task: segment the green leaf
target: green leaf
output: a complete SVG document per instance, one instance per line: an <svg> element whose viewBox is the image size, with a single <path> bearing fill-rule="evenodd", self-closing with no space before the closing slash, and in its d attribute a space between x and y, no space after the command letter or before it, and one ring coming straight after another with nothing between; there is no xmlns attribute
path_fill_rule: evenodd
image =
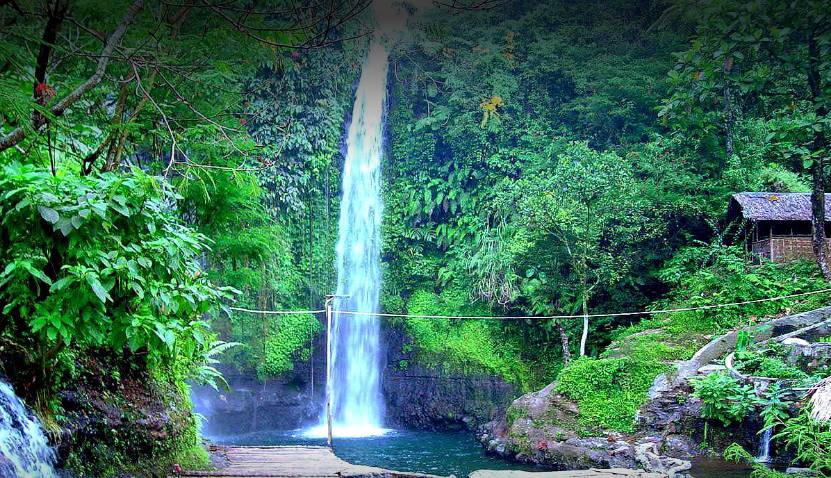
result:
<svg viewBox="0 0 831 478"><path fill-rule="evenodd" d="M101 283L98 278L91 275L88 275L86 278L94 293L102 303L106 303L107 299L111 299L109 295Z"/></svg>
<svg viewBox="0 0 831 478"><path fill-rule="evenodd" d="M38 210L43 219L52 224L56 223L60 217L59 213L54 209L44 206L38 206Z"/></svg>
<svg viewBox="0 0 831 478"><path fill-rule="evenodd" d="M68 285L75 281L75 278L70 276L71 277L65 277L58 280L53 283L50 288L50 292L55 292L59 291L63 289Z"/></svg>
<svg viewBox="0 0 831 478"><path fill-rule="evenodd" d="M18 265L17 261L8 264L5 268L4 273L3 271L3 276L7 276L16 269Z"/></svg>
<svg viewBox="0 0 831 478"><path fill-rule="evenodd" d="M29 263L24 263L24 268L34 277L38 279L47 284L51 285L52 283L51 279L45 275L42 271L34 267Z"/></svg>
<svg viewBox="0 0 831 478"><path fill-rule="evenodd" d="M24 199L17 203L16 207L15 205L15 210L19 211L27 207L31 204L31 200L28 198L24 198Z"/></svg>
<svg viewBox="0 0 831 478"><path fill-rule="evenodd" d="M130 217L130 213L128 208L122 204L116 203L110 203L110 207L118 212L122 215L126 217Z"/></svg>

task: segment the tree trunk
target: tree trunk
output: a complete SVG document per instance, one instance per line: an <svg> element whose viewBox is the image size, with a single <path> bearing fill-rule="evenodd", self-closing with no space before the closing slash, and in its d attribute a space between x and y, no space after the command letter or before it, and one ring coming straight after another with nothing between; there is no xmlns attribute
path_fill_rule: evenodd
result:
<svg viewBox="0 0 831 478"><path fill-rule="evenodd" d="M723 69L724 77L723 100L723 107L725 126L725 147L726 155L728 159L732 157L734 153L734 136L735 114L733 104L732 92L728 77L732 69L733 63L732 57L728 57L724 60Z"/></svg>
<svg viewBox="0 0 831 478"><path fill-rule="evenodd" d="M561 341L562 349L563 361L564 365L568 365L571 360L571 354L570 350L569 339L563 326L561 320L557 319L556 322L556 326L559 332Z"/></svg>
<svg viewBox="0 0 831 478"><path fill-rule="evenodd" d="M588 314L588 292L584 281L582 301L583 321L583 326L580 345L580 355L581 357L586 355L585 351L588 334L589 323Z"/></svg>
<svg viewBox="0 0 831 478"><path fill-rule="evenodd" d="M831 271L828 264L825 233L825 198L824 163L824 159L821 154L813 159L812 176L812 191L811 195L812 223L812 241L813 251L816 257L817 263L822 273L826 280L831 279Z"/></svg>
<svg viewBox="0 0 831 478"><path fill-rule="evenodd" d="M726 155L728 159L732 157L734 153L734 131L735 117L732 102L732 93L729 85L725 85L723 94L724 98L725 131L725 145Z"/></svg>
<svg viewBox="0 0 831 478"><path fill-rule="evenodd" d="M48 18L44 31L36 62L33 89L34 96L40 105L46 104L42 97L46 96L46 91L38 85L46 85L46 76L53 47L55 45L58 33L68 10L68 2L61 0L57 0L51 8L47 6Z"/></svg>
<svg viewBox="0 0 831 478"><path fill-rule="evenodd" d="M588 274L586 261L587 253L585 249L583 256L581 259L581 279L582 287L581 296L583 319L583 326L580 344L580 357L585 356L585 351L588 334L589 323L588 316L588 297L589 293L587 281L587 275Z"/></svg>
<svg viewBox="0 0 831 478"><path fill-rule="evenodd" d="M64 97L56 102L50 109L51 114L55 116L62 116L69 107L90 90L100 83L103 78L110 60L116 47L120 42L130 24L142 6L144 0L134 0L122 19L122 21L109 37L99 56L96 69L93 75ZM24 140L30 131L37 133L47 122L43 115L35 115L32 125L28 128L21 126L16 128L0 138L0 152L9 149Z"/></svg>
<svg viewBox="0 0 831 478"><path fill-rule="evenodd" d="M814 129L814 137L810 147L812 159L812 191L811 195L812 223L812 244L817 263L826 280L831 279L831 271L828 264L825 231L825 173L824 168L827 143L823 128ZM822 97L822 89L819 70L820 66L820 53L816 38L816 32L812 32L808 38L809 61L808 66L808 81L818 120L825 118L828 114L828 109Z"/></svg>

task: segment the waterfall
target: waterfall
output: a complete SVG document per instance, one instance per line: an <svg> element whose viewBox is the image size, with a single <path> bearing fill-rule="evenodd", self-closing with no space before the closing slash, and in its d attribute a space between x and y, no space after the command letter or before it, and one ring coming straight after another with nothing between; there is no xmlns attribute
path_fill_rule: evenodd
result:
<svg viewBox="0 0 831 478"><path fill-rule="evenodd" d="M387 85L388 53L380 38L373 38L363 65L348 132L339 221L339 236L336 250L337 260L337 297L334 303L334 310L357 312L364 315L334 314L332 336L332 403L334 428L336 436L362 436L376 434L382 431L383 405L380 388L380 370L381 360L379 330L378 307L381 276L380 272L381 220L383 207L380 194L384 112Z"/></svg>
<svg viewBox="0 0 831 478"><path fill-rule="evenodd" d="M767 463L771 460L770 453L770 447L773 428L768 428L763 431L760 437L759 447L756 458L756 461L762 463Z"/></svg>
<svg viewBox="0 0 831 478"><path fill-rule="evenodd" d="M52 466L55 460L54 451L50 448L37 419L28 414L24 405L20 398L15 395L11 386L0 379L0 476L5 477L32 478L53 478L57 476Z"/></svg>
<svg viewBox="0 0 831 478"><path fill-rule="evenodd" d="M339 437L357 437L383 434L387 431L383 426L384 407L380 384L381 364L380 324L378 315L381 278L380 265L382 204L380 187L389 58L388 43L398 41L406 29L407 11L400 2L374 0L372 4L377 26L363 63L347 135L336 252L337 286L332 325L327 338L331 345L332 368L327 387L330 391L333 417L333 435ZM326 418L325 413L321 425L304 432L306 436L326 436Z"/></svg>

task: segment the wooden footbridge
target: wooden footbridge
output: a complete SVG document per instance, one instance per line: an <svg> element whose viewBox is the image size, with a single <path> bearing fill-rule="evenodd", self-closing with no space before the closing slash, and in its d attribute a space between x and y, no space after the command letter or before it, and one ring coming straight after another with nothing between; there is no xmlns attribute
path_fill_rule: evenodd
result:
<svg viewBox="0 0 831 478"><path fill-rule="evenodd" d="M339 458L327 447L303 446L246 446L242 447L213 447L212 452L219 454L226 465L216 470L204 471L183 471L178 477L217 477L236 478L259 477L304 478L345 477L358 478L362 477L373 478L438 478L430 475L387 470L380 468L351 464Z"/></svg>

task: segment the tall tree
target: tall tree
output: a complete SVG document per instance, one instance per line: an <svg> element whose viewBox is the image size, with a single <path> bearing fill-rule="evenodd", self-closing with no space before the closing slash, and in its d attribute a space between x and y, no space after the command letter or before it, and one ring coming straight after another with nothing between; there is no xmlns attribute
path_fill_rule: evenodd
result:
<svg viewBox="0 0 831 478"><path fill-rule="evenodd" d="M554 280L573 284L570 312L579 312L583 317L579 354L585 356L589 330L589 305L599 285L611 285L621 280L629 269L633 258L621 246L649 236L646 218L643 214L635 179L629 166L616 154L596 152L583 143L569 144L559 155L551 172L544 177L534 177L521 185L525 198L520 204L520 208L531 229L536 231L541 240L552 241L559 246L565 256L563 262L569 266L561 270L563 276ZM560 287L561 294L568 295L567 288Z"/></svg>

